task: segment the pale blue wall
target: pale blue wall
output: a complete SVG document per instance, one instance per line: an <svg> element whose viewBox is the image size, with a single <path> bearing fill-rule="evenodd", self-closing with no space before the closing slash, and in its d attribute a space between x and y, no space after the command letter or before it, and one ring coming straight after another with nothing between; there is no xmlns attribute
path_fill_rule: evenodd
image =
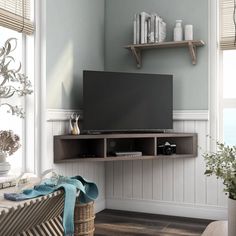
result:
<svg viewBox="0 0 236 236"><path fill-rule="evenodd" d="M176 19L182 19L185 24L193 24L194 28L194 39L203 39L207 45L208 40L208 0L129 0L106 0L105 9L105 38L106 42L105 51L105 69L111 71L121 71L138 72L153 73L174 74L174 109L208 109L208 45L203 48L199 48L198 53L198 63L194 67L191 63L189 53L187 48L152 50L143 52L143 65L142 69L137 69L133 58L129 52L121 47L132 42L132 23L134 14L142 11L151 12L156 12L167 22L167 39L172 41L172 30Z"/></svg>
<svg viewBox="0 0 236 236"><path fill-rule="evenodd" d="M47 89L47 108L77 109L82 107L82 70L86 69L95 70L123 71L134 72L174 74L174 109L208 109L208 21L208 0L93 0L46 0L47 29L46 42L47 53L46 57ZM182 19L185 24L194 24L194 39L202 39L206 42L206 46L198 49L198 61L196 67L191 64L189 53L187 48L151 50L143 52L143 65L142 69L137 69L134 60L129 51L122 47L132 42L132 23L134 14L141 11L156 12L160 14L167 23L167 39L172 40L172 30L176 19Z"/></svg>
<svg viewBox="0 0 236 236"><path fill-rule="evenodd" d="M104 70L104 0L46 0L46 21L47 25L46 38L46 65L47 87L47 108L61 109L77 109L82 107L82 70L88 69L93 70Z"/></svg>

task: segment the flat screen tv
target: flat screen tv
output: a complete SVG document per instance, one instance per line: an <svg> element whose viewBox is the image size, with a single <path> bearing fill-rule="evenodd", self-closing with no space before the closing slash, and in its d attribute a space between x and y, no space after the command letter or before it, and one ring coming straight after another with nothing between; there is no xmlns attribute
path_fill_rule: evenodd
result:
<svg viewBox="0 0 236 236"><path fill-rule="evenodd" d="M132 73L93 71L83 71L83 104L84 116L83 131L88 132L117 132L138 132L161 131L173 128L173 75L152 74Z"/></svg>

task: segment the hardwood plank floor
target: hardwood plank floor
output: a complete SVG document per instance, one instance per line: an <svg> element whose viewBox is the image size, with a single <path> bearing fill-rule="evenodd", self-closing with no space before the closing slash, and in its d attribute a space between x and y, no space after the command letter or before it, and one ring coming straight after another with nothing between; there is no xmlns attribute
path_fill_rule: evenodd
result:
<svg viewBox="0 0 236 236"><path fill-rule="evenodd" d="M158 215L141 213L130 212L110 210L105 210L97 214L96 213L95 226L95 236L159 236L200 236L203 232L208 224L213 221L207 220L197 219L178 217Z"/></svg>

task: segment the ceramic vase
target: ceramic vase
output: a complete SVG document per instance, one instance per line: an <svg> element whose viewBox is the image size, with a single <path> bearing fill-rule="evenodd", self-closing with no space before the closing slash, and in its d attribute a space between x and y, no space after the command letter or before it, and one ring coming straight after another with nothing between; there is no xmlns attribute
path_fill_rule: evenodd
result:
<svg viewBox="0 0 236 236"><path fill-rule="evenodd" d="M236 234L236 200L235 200L228 198L228 236L235 236Z"/></svg>
<svg viewBox="0 0 236 236"><path fill-rule="evenodd" d="M174 41L182 41L183 39L183 33L182 24L182 20L176 20L176 24L174 30Z"/></svg>
<svg viewBox="0 0 236 236"><path fill-rule="evenodd" d="M10 166L9 162L6 161L6 156L7 158L6 154L2 153L0 153L0 176L6 175L9 171L11 166Z"/></svg>
<svg viewBox="0 0 236 236"><path fill-rule="evenodd" d="M69 120L70 126L70 133L73 135L78 135L80 134L79 121L79 117L81 116L75 113L73 113L70 117L70 122Z"/></svg>

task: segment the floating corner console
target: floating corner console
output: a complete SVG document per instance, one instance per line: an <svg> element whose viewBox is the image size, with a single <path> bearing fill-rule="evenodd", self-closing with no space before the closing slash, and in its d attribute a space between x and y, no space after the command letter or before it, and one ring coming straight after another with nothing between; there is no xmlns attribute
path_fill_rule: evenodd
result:
<svg viewBox="0 0 236 236"><path fill-rule="evenodd" d="M129 134L125 133L123 134L110 134L76 135L62 135L54 136L54 163L58 163L80 161L108 161L139 160L163 158L192 158L197 157L197 133L142 133L138 134L134 133ZM158 149L161 145L165 145L167 142L176 147L173 153L169 153L165 156L163 153L159 154Z"/></svg>

